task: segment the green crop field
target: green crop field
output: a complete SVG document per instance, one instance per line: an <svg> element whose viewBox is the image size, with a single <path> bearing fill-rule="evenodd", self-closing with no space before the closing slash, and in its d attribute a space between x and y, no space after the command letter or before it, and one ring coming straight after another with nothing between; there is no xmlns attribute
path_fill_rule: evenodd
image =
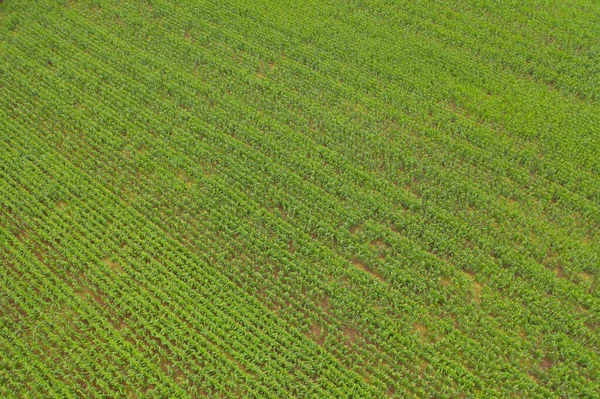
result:
<svg viewBox="0 0 600 399"><path fill-rule="evenodd" d="M600 398L600 2L595 0L443 1L381 0L0 0L0 398Z"/></svg>

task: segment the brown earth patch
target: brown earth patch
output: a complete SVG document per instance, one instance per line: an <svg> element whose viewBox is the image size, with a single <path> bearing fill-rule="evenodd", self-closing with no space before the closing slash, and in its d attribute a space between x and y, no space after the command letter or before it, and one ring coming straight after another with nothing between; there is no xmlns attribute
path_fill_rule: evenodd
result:
<svg viewBox="0 0 600 399"><path fill-rule="evenodd" d="M554 272L558 279L559 278L565 278L565 274L562 268L560 267L556 267L554 270Z"/></svg>
<svg viewBox="0 0 600 399"><path fill-rule="evenodd" d="M147 394L148 392L156 389L156 385L154 384L150 384L142 388L142 393Z"/></svg>
<svg viewBox="0 0 600 399"><path fill-rule="evenodd" d="M254 376L254 373L252 371L248 370L246 366L242 364L233 357L233 355L232 355L227 352L223 352L228 359L232 362L243 372L251 376Z"/></svg>
<svg viewBox="0 0 600 399"><path fill-rule="evenodd" d="M352 264L359 269L367 273L380 280L380 281L384 281L384 280L381 275L376 272L368 267L364 262L357 258L353 258L351 261Z"/></svg>
<svg viewBox="0 0 600 399"><path fill-rule="evenodd" d="M105 258L103 261L104 264L109 267L110 270L116 273L121 273L123 270L120 265L116 262L108 258Z"/></svg>
<svg viewBox="0 0 600 399"><path fill-rule="evenodd" d="M178 369L175 369L175 371L173 375L175 380L179 382L180 381L182 381L185 377L185 375L182 370Z"/></svg>
<svg viewBox="0 0 600 399"><path fill-rule="evenodd" d="M582 272L581 275L582 280L589 283L590 281L591 283L594 278L594 276L590 273L586 272Z"/></svg>
<svg viewBox="0 0 600 399"><path fill-rule="evenodd" d="M8 305L0 309L0 317L9 315L13 316L17 321L28 316L27 312L17 303L14 300L10 299L8 301Z"/></svg>
<svg viewBox="0 0 600 399"><path fill-rule="evenodd" d="M119 331L123 330L126 326L127 328L127 324L123 319L119 319L113 323L114 327Z"/></svg>
<svg viewBox="0 0 600 399"><path fill-rule="evenodd" d="M418 334L422 342L426 340L428 335L428 331L426 327L423 324L416 322L414 324L413 322L413 327L414 331Z"/></svg>
<svg viewBox="0 0 600 399"><path fill-rule="evenodd" d="M552 267L557 262L559 254L557 252L550 250L548 250L546 254L546 255L542 261L542 264L547 267Z"/></svg>
<svg viewBox="0 0 600 399"><path fill-rule="evenodd" d="M172 376L175 381L181 381L185 376L184 372L182 370L175 366L173 364L170 360L162 358L161 361L160 366L163 372L168 375Z"/></svg>
<svg viewBox="0 0 600 399"><path fill-rule="evenodd" d="M427 368L428 368L429 364L428 360L422 359L419 364L419 371L421 375L424 375Z"/></svg>
<svg viewBox="0 0 600 399"><path fill-rule="evenodd" d="M34 250L34 254L38 260L42 263L44 263L45 257L42 251L40 251L36 250L35 252Z"/></svg>
<svg viewBox="0 0 600 399"><path fill-rule="evenodd" d="M349 230L349 231L351 234L355 234L362 230L363 228L364 227L360 224L356 224L352 226L351 226Z"/></svg>
<svg viewBox="0 0 600 399"><path fill-rule="evenodd" d="M390 248L390 245L385 241L381 239L377 239L370 242L371 246L377 248L379 252L379 258L384 259L385 257L385 251Z"/></svg>
<svg viewBox="0 0 600 399"><path fill-rule="evenodd" d="M531 380L536 383L538 383L540 382L539 379L536 374L532 372L528 372L528 375Z"/></svg>
<svg viewBox="0 0 600 399"><path fill-rule="evenodd" d="M188 189L192 187L193 185L193 180L189 177L185 171L181 170L180 170L177 175L178 179L184 183L184 184Z"/></svg>
<svg viewBox="0 0 600 399"><path fill-rule="evenodd" d="M288 215L284 208L281 204L278 204L277 207L276 207L280 215L283 219L287 219Z"/></svg>
<svg viewBox="0 0 600 399"><path fill-rule="evenodd" d="M464 272L468 277L471 281L472 294L473 296L472 297L475 302L479 303L481 302L481 298L484 286L476 280L476 273L471 271L464 271Z"/></svg>
<svg viewBox="0 0 600 399"><path fill-rule="evenodd" d="M357 330L349 326L345 326L343 329L344 334L347 338L347 343L350 345L356 342L357 339L359 334Z"/></svg>
<svg viewBox="0 0 600 399"><path fill-rule="evenodd" d="M25 241L29 236L29 232L25 229L20 229L14 232L14 236L21 242Z"/></svg>
<svg viewBox="0 0 600 399"><path fill-rule="evenodd" d="M599 322L596 322L588 320L584 324L590 329L594 331L597 330L597 329L600 324Z"/></svg>
<svg viewBox="0 0 600 399"><path fill-rule="evenodd" d="M168 374L169 374L173 363L167 359L163 359L165 358L161 359L160 366L163 371L164 372Z"/></svg>
<svg viewBox="0 0 600 399"><path fill-rule="evenodd" d="M445 276L440 279L440 283L443 287L447 287L451 282L452 281L451 277Z"/></svg>
<svg viewBox="0 0 600 399"><path fill-rule="evenodd" d="M108 306L102 296L96 293L92 290L89 288L85 287L75 292L83 299L91 298L102 307L106 307Z"/></svg>
<svg viewBox="0 0 600 399"><path fill-rule="evenodd" d="M390 246L388 243L381 239L377 239L372 241L371 240L371 245L380 249L381 250L389 248Z"/></svg>
<svg viewBox="0 0 600 399"><path fill-rule="evenodd" d="M330 302L328 297L324 297L320 302L320 306L326 313L330 313Z"/></svg>
<svg viewBox="0 0 600 399"><path fill-rule="evenodd" d="M541 361L540 363L540 367L542 370L546 370L550 369L553 365L553 363L548 357L544 357Z"/></svg>
<svg viewBox="0 0 600 399"><path fill-rule="evenodd" d="M313 321L311 325L310 331L310 335L315 341L321 347L324 343L325 338L327 334L326 332L320 324L315 321Z"/></svg>
<svg viewBox="0 0 600 399"><path fill-rule="evenodd" d="M480 303L483 289L483 285L480 283L476 281L473 281L472 283L473 295L474 300L478 303Z"/></svg>

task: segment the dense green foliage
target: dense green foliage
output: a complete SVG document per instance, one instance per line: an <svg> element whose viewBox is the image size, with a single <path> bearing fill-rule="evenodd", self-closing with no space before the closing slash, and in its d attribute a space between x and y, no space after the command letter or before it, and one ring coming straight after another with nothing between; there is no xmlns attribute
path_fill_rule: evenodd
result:
<svg viewBox="0 0 600 399"><path fill-rule="evenodd" d="M600 3L593 1L406 1L128 0L5 0L0 3L0 397L200 397L309 398L463 397L600 398L600 60Z"/></svg>

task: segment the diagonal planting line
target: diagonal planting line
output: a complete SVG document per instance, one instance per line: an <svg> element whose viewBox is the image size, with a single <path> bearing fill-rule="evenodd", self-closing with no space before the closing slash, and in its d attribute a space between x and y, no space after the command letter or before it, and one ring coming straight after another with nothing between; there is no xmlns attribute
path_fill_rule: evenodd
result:
<svg viewBox="0 0 600 399"><path fill-rule="evenodd" d="M289 326L284 326L278 316L273 313L270 309L266 308L253 297L249 296L232 282L228 279L223 277L214 267L207 265L207 270L216 280L224 282L226 287L232 290L233 296L241 302L260 311L259 313L264 313L269 320L273 320L279 329L287 331L296 339L305 343L319 354L323 355L324 360L333 364L338 370L342 370L350 376L356 382L362 379L352 371L345 368L335 357L316 345L313 341L309 340L293 328ZM46 144L42 143L38 140L33 140L27 144L31 146L36 145L37 149L40 153L49 152L60 161L59 162L71 171L76 171L82 179L95 189L101 195L111 198L111 201L119 204L125 207L122 201L113 193L107 188L99 184L86 173L76 167L53 149L51 151ZM152 230L160 232L165 238L167 242L183 251L188 258L193 260L199 264L203 264L184 246L165 231L154 223L149 221L135 208L129 208L134 218L138 220Z"/></svg>

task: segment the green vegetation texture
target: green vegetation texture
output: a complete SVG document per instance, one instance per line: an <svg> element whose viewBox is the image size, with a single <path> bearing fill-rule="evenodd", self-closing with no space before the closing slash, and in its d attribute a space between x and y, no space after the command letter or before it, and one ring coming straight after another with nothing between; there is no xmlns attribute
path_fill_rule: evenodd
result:
<svg viewBox="0 0 600 399"><path fill-rule="evenodd" d="M574 1L230 0L3 0L0 5L0 398L119 398L600 398L600 2L589 0Z"/></svg>

